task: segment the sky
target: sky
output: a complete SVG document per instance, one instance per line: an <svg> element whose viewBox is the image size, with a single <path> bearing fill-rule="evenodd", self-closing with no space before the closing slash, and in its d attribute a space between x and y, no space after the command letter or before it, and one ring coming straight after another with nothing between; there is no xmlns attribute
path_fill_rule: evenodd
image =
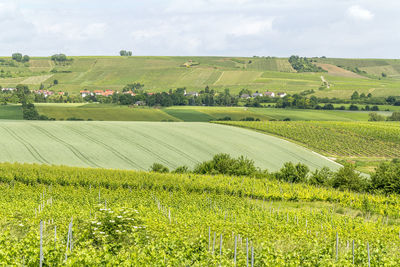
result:
<svg viewBox="0 0 400 267"><path fill-rule="evenodd" d="M0 0L0 55L9 57L14 51L33 56L47 56L57 53L64 53L68 55L117 55L121 49L133 51L133 55L166 56L270 56L286 57L291 55L360 58L400 58L400 1L395 0L208 0L21 0Z"/></svg>

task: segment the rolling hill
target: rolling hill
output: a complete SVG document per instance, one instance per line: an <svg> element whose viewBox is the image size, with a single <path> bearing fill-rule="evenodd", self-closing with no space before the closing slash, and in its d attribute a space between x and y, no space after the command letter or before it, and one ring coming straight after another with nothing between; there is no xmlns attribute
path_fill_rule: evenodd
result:
<svg viewBox="0 0 400 267"><path fill-rule="evenodd" d="M159 162L173 169L184 164L191 167L200 162L211 159L216 153L226 153L236 156L244 155L254 160L257 166L263 169L275 170L280 169L283 164L289 161L306 163L311 169L320 168L326 166L336 170L339 165L313 152L294 144L278 138L249 130L233 127L214 124L198 123L114 122L29 122L3 121L0 126L0 162L20 162L104 168L146 170L155 162Z"/></svg>
<svg viewBox="0 0 400 267"><path fill-rule="evenodd" d="M121 90L127 83L139 82L145 85L145 89L152 92L163 91L181 87L185 87L191 90L201 90L207 85L216 90L223 90L228 87L233 92L237 92L243 88L247 88L256 91L281 91L293 93L311 89L316 91L316 95L323 96L349 97L354 90L366 93L371 92L376 96L399 95L400 87L400 60L340 59L313 58L314 62L329 71L323 74L325 79L332 85L329 90L317 91L322 84L321 73L296 73L286 58L258 57L251 58L213 57L99 57L70 57L74 60L68 65L56 65L48 58L32 58L29 64L21 64L12 67L8 65L0 64L0 72L7 73L0 81L2 87L11 87L20 83L28 85L32 88L37 88L42 84L56 91L61 90L71 93L76 93L84 89L106 89ZM354 74L355 68L364 73L360 74ZM53 80L58 80L58 85L53 86ZM381 77L384 72L386 77Z"/></svg>

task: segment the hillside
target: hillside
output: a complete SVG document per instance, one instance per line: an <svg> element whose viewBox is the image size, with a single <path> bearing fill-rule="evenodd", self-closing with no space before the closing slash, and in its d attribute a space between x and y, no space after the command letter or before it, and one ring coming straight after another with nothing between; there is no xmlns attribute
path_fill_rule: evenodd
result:
<svg viewBox="0 0 400 267"><path fill-rule="evenodd" d="M299 146L278 138L243 129L207 123L174 123L138 122L7 122L3 121L0 126L0 162L21 162L103 168L147 170L155 162L163 164L172 169L185 165L191 168L203 161L211 159L215 154L226 153L236 156L244 155L255 161L255 165L263 169L276 170L280 169L284 163L290 161L303 163L314 169L326 166L336 170L339 165L321 156Z"/></svg>
<svg viewBox="0 0 400 267"><path fill-rule="evenodd" d="M372 93L377 96L399 95L400 81L400 60L337 59L312 59L329 71L323 74L325 79L331 84L331 88L321 91L317 90L322 84L321 73L296 73L286 58L260 58L196 57L72 57L72 63L64 66L56 64L48 58L32 58L29 64L21 64L16 66L0 65L0 70L7 74L0 78L0 84L4 87L12 87L19 83L26 84L33 88L38 88L41 83L55 91L61 90L71 93L77 93L84 89L107 89L120 90L128 83L139 82L145 85L145 90L152 92L163 91L180 87L185 87L189 90L201 90L207 85L214 89L219 90L230 88L232 92L237 92L243 88L247 88L256 91L281 91L293 93L311 89L315 90L317 96L324 96L349 97L354 90L366 93ZM356 67L366 74L358 74L354 73ZM58 81L57 85L53 86L54 79ZM386 74L386 78L382 78L382 72Z"/></svg>

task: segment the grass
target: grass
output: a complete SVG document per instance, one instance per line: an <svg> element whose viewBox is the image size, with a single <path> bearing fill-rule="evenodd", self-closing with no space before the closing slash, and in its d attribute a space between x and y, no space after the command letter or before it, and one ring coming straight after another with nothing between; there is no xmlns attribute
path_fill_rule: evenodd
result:
<svg viewBox="0 0 400 267"><path fill-rule="evenodd" d="M249 117L262 120L282 120L286 118L293 120L343 121L368 121L368 112L359 111L321 110L278 109L274 108L257 108L235 107L216 107L194 106L177 106L160 109L147 108L129 108L126 106L121 106L109 104L36 104L39 113L58 120L65 120L72 117L79 118L86 120L115 121L175 121L198 122L206 122L212 120L218 120L228 116L233 120L240 120ZM385 115L390 113L379 112Z"/></svg>
<svg viewBox="0 0 400 267"><path fill-rule="evenodd" d="M287 161L306 163L312 169L327 166L336 169L338 165L321 156L299 146L278 138L247 130L214 124L198 123L174 123L138 122L131 123L125 122L3 122L0 126L0 162L16 162L39 163L76 166L147 170L154 162L159 162L173 169L181 165L192 167L196 164L209 159L217 153L228 153L235 157L242 155L254 160L257 166L264 169L277 170Z"/></svg>
<svg viewBox="0 0 400 267"><path fill-rule="evenodd" d="M22 120L23 118L22 109L20 105L15 105L9 104L7 105L0 105L0 120L6 120L4 119L11 120Z"/></svg>
<svg viewBox="0 0 400 267"><path fill-rule="evenodd" d="M279 136L301 144L313 150L330 157L337 158L342 161L349 161L356 164L361 170L370 170L380 162L386 160L400 157L400 124L384 122L377 123L369 122L323 122L312 121L308 122L218 122L222 124L237 126Z"/></svg>
<svg viewBox="0 0 400 267"><path fill-rule="evenodd" d="M29 66L20 65L12 68L2 67L6 71L10 71L15 77L0 80L1 86L15 86L19 83L27 84L33 88L38 88L42 82L47 87L51 86L55 79L59 80L59 85L51 87L55 91L61 90L71 93L77 93L83 89L109 89L120 90L128 83L139 82L144 84L147 91L157 92L185 86L189 90L202 90L208 85L219 92L229 87L233 93L238 93L243 87L255 91L262 91L267 90L276 92L281 91L294 93L314 89L317 96L324 96L348 98L354 90L379 96L398 95L398 89L400 85L400 61L394 60L335 59L318 59L318 62L328 64L339 64L349 67L358 67L367 71L370 78L361 76L349 77L339 71L334 76L327 73L296 73L291 66L286 58L253 58L231 57L73 57L72 65L62 66L56 65L47 58L32 58ZM323 75L332 86L329 90L317 91L322 83L320 75ZM183 64L191 60L200 64L184 68ZM379 80L377 74L387 71L388 77ZM49 72L54 69L57 73Z"/></svg>

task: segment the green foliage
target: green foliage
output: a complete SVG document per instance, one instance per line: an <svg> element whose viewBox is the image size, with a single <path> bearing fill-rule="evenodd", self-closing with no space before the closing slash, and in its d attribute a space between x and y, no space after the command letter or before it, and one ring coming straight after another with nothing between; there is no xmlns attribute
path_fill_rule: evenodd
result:
<svg viewBox="0 0 400 267"><path fill-rule="evenodd" d="M275 178L279 180L287 182L294 183L306 182L308 173L309 173L309 169L306 165L299 163L295 165L291 162L289 162L284 164L284 165L279 172L275 173Z"/></svg>
<svg viewBox="0 0 400 267"><path fill-rule="evenodd" d="M120 56L132 56L132 51L121 50L120 52Z"/></svg>
<svg viewBox="0 0 400 267"><path fill-rule="evenodd" d="M168 173L169 171L169 169L165 166L159 163L154 163L150 168L151 171L155 172L164 173Z"/></svg>
<svg viewBox="0 0 400 267"><path fill-rule="evenodd" d="M323 167L323 168L319 170L314 170L316 171L312 172L308 180L308 183L312 185L319 186L326 186L330 185L332 178L334 173L328 168L327 167Z"/></svg>
<svg viewBox="0 0 400 267"><path fill-rule="evenodd" d="M232 158L229 154L216 154L211 161L206 161L199 164L195 167L193 172L199 174L214 174L212 175L221 174L225 175L246 176L251 176L255 175L258 170L255 166L254 161L246 158L242 156L236 159Z"/></svg>
<svg viewBox="0 0 400 267"><path fill-rule="evenodd" d="M371 181L370 185L372 190L376 190L381 191L387 194L395 193L400 194L400 163L397 159L392 162L388 163L381 163L378 167L375 172L371 177Z"/></svg>
<svg viewBox="0 0 400 267"><path fill-rule="evenodd" d="M341 190L350 190L360 192L360 191L364 191L366 189L367 183L365 179L359 174L361 173L356 172L354 166L350 164L345 164L339 171L334 174L331 183L332 187Z"/></svg>
<svg viewBox="0 0 400 267"><path fill-rule="evenodd" d="M188 167L186 166L180 166L176 168L173 172L174 173L178 173L182 174L190 172Z"/></svg>
<svg viewBox="0 0 400 267"><path fill-rule="evenodd" d="M294 56L292 56L289 58L289 62L292 66L297 72L326 72L326 71L312 63L308 58L304 57Z"/></svg>
<svg viewBox="0 0 400 267"><path fill-rule="evenodd" d="M400 112L393 112L392 115L387 118L388 121L400 121Z"/></svg>
<svg viewBox="0 0 400 267"><path fill-rule="evenodd" d="M385 117L375 112L371 112L373 113L369 113L369 120L367 121L385 121Z"/></svg>

